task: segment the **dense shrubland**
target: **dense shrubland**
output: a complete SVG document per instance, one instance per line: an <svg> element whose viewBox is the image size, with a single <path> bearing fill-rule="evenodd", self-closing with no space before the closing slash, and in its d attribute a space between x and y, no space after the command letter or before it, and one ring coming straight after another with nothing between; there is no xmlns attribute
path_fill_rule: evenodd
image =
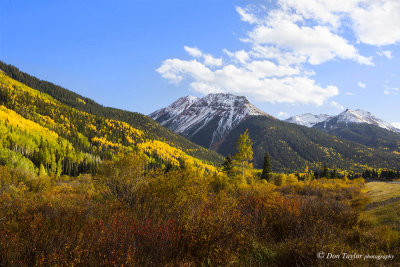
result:
<svg viewBox="0 0 400 267"><path fill-rule="evenodd" d="M343 252L399 254L399 234L387 227L374 227L359 219L359 214L365 202L362 192L363 180L333 179L306 179L300 182L295 175L272 174L270 182L260 180L255 172L247 168L244 179L240 168L229 173L211 171L189 164L183 168L167 170L148 168L148 159L144 154L137 153L129 156L122 156L117 160L104 162L95 175L81 175L77 177L36 175L16 169L0 166L0 265L102 265L106 266L137 265L187 265L191 266L204 265L264 265L308 265L325 264L315 256L318 251ZM339 264L355 264L344 261Z"/></svg>

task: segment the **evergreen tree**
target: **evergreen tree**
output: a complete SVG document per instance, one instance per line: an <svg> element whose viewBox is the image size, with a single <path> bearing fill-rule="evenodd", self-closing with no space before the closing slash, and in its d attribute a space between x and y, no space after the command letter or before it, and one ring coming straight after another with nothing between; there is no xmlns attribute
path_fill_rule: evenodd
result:
<svg viewBox="0 0 400 267"><path fill-rule="evenodd" d="M326 164L324 164L323 172L322 173L322 177L325 178L329 178L329 172L327 168Z"/></svg>
<svg viewBox="0 0 400 267"><path fill-rule="evenodd" d="M165 174L166 173L173 170L173 165L169 162L168 162L165 167L164 170Z"/></svg>
<svg viewBox="0 0 400 267"><path fill-rule="evenodd" d="M331 173L330 178L337 178L338 174L337 176L337 171L335 167Z"/></svg>
<svg viewBox="0 0 400 267"><path fill-rule="evenodd" d="M253 156L252 141L249 136L248 129L246 129L246 131L242 134L240 136L237 141L236 146L237 152L233 157L239 164L241 166L243 178L244 180L244 174L245 166L249 166L249 163L253 160Z"/></svg>
<svg viewBox="0 0 400 267"><path fill-rule="evenodd" d="M261 179L267 180L269 181L271 177L271 172L272 172L271 168L270 157L268 152L266 152L264 159L263 170L261 175Z"/></svg>
<svg viewBox="0 0 400 267"><path fill-rule="evenodd" d="M232 173L233 169L233 164L232 159L230 155L228 155L225 159L225 160L222 165L222 171L225 172L229 177Z"/></svg>

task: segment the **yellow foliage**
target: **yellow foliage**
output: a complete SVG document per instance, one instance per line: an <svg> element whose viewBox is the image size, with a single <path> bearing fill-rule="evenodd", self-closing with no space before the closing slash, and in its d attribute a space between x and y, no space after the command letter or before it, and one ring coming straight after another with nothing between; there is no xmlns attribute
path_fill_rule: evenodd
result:
<svg viewBox="0 0 400 267"><path fill-rule="evenodd" d="M113 143L109 141L102 137L98 138L100 137L94 137L91 139L92 143L99 144L100 146L104 146L112 148L120 148L123 147L119 144Z"/></svg>
<svg viewBox="0 0 400 267"><path fill-rule="evenodd" d="M30 120L28 120L12 110L8 109L2 105L0 107L0 121L2 122L18 128L22 130L23 131L27 131L37 133L48 139L56 140L59 136L54 132ZM46 117L49 119L51 118Z"/></svg>
<svg viewBox="0 0 400 267"><path fill-rule="evenodd" d="M93 141L111 148L121 148L124 144L131 145L138 142L142 142L144 138L144 132L135 128L124 122L99 117L73 108L62 104L48 95L40 92L12 79L3 73L0 73L0 89L6 89L11 101L18 105L22 105L18 109L24 109L28 106L23 101L29 101L32 107L37 103L34 101L40 101L41 104L46 104L46 115L41 114L33 110L26 110L29 118L27 121L32 120L44 128L49 128L52 132L56 132L60 135L70 135L77 131L77 126L84 124L84 129L94 135ZM84 103L83 99L77 98L78 102ZM112 138L115 136L119 136L119 138ZM87 136L83 131L82 135ZM18 99L23 99L20 103ZM23 118L21 115L19 119ZM9 115L3 115L4 117Z"/></svg>
<svg viewBox="0 0 400 267"><path fill-rule="evenodd" d="M83 99L79 98L77 98L77 100L79 103L86 104L86 103Z"/></svg>
<svg viewBox="0 0 400 267"><path fill-rule="evenodd" d="M205 163L193 157L188 155L181 150L171 146L163 142L156 140L149 140L138 145L139 150L149 155L156 155L164 161L169 162L175 166L181 166L181 162L178 160L184 160L185 165L189 165L198 167L202 169L206 169L209 171L215 172L218 170L213 166Z"/></svg>

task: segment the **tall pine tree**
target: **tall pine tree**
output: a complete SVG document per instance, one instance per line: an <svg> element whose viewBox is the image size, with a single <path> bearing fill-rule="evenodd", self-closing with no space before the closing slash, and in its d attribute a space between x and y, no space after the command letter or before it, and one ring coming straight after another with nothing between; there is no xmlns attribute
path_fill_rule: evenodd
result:
<svg viewBox="0 0 400 267"><path fill-rule="evenodd" d="M324 166L322 174L322 177L325 178L329 178L329 172L327 167L325 163Z"/></svg>
<svg viewBox="0 0 400 267"><path fill-rule="evenodd" d="M268 152L266 152L264 159L263 170L261 175L261 179L263 179L269 181L271 177L271 172L272 172L271 168L270 157Z"/></svg>

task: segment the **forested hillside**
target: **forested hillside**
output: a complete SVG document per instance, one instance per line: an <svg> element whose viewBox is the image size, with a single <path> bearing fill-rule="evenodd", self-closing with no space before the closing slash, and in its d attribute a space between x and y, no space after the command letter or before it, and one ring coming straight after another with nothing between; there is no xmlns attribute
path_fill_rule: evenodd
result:
<svg viewBox="0 0 400 267"><path fill-rule="evenodd" d="M147 139L158 140L184 151L189 155L207 161L221 163L223 158L218 154L212 151L208 150L173 132L163 127L147 116L137 113L103 106L90 99L73 92L62 87L46 81L41 80L33 76L23 72L13 66L0 61L0 68L6 75L19 82L48 95L61 103L77 109L84 112L102 117L127 123L132 127L143 132Z"/></svg>
<svg viewBox="0 0 400 267"><path fill-rule="evenodd" d="M186 164L202 165L207 168L214 168L188 154L204 155L203 159L217 160L221 158L217 153L192 145L188 142L184 151L167 143L153 138L155 136L136 128L125 122L91 114L77 109L64 104L45 93L35 90L15 80L0 71L0 129L2 138L0 144L0 163L15 167L20 167L35 172L58 174L78 175L79 173L91 171L101 160L114 158L118 154L140 150L148 156L149 166L164 168L180 167Z"/></svg>
<svg viewBox="0 0 400 267"><path fill-rule="evenodd" d="M400 156L397 152L379 150L356 143L341 139L318 130L281 121L276 119L263 116L253 116L243 122L233 129L220 146L218 152L225 155L235 153L234 145L239 135L248 129L253 142L254 152L254 159L256 166L262 166L263 158L267 150L270 153L273 170L278 171L296 171L303 170L307 166L313 167L313 169L320 169L324 163L331 168L336 168L359 171L366 167L397 169L400 161Z"/></svg>
<svg viewBox="0 0 400 267"><path fill-rule="evenodd" d="M372 148L400 153L400 134L396 132L390 131L377 126L364 123L338 123L334 125L336 126L331 128L329 124L324 125L324 123L319 123L315 125L312 128L319 129L337 137L359 143Z"/></svg>

